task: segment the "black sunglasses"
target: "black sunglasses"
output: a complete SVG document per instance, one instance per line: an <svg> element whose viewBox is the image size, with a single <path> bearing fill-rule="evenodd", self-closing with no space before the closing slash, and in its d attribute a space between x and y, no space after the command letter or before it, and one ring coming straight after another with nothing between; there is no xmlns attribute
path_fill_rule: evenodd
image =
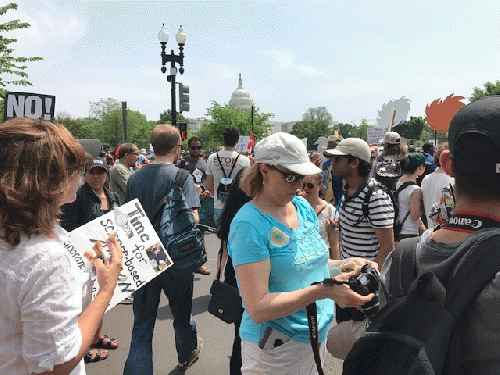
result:
<svg viewBox="0 0 500 375"><path fill-rule="evenodd" d="M303 181L302 188L313 189L316 185L312 183L308 182L309 183L304 183Z"/></svg>
<svg viewBox="0 0 500 375"><path fill-rule="evenodd" d="M274 166L271 166L271 167L279 172L283 175L285 182L292 184L300 180L301 180L306 176L293 173L287 173L278 169Z"/></svg>
<svg viewBox="0 0 500 375"><path fill-rule="evenodd" d="M341 159L342 158L349 157L349 155L334 155L329 157L331 160L336 162L336 161Z"/></svg>
<svg viewBox="0 0 500 375"><path fill-rule="evenodd" d="M195 150L201 150L202 148L202 146L190 146L190 149Z"/></svg>

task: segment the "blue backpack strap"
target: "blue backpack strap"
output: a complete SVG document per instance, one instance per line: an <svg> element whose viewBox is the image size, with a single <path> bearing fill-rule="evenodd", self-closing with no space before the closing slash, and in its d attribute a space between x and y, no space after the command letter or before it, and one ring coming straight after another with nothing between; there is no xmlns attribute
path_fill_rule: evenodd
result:
<svg viewBox="0 0 500 375"><path fill-rule="evenodd" d="M178 187L183 188L185 182L189 175L189 173L186 169L178 168L174 182L172 186L172 188ZM169 195L168 194L159 202L154 211L152 222L153 226L158 222L157 218L161 211L162 211L163 207L169 199Z"/></svg>

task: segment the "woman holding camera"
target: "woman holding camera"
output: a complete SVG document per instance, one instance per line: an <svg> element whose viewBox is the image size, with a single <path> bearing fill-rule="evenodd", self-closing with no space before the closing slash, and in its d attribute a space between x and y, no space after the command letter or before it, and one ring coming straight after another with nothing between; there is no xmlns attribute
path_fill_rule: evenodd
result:
<svg viewBox="0 0 500 375"><path fill-rule="evenodd" d="M228 246L229 254L232 258L245 308L240 329L242 341L242 374L317 374L316 365L311 347L305 307L313 302L317 302L320 355L325 357L327 329L333 318L333 300L345 307L360 307L372 299L373 295L361 296L345 285L324 285L321 281L330 276L328 268L338 267L343 261L329 260L328 248L318 233L318 220L315 212L305 199L296 195L305 175L314 175L321 171L309 159L303 143L296 137L287 133L276 133L259 142L255 147L255 164L245 172L241 182L242 190L253 199L241 208L231 223ZM377 265L362 259L354 259L357 266L355 270L337 277L345 280L358 274L363 264Z"/></svg>
<svg viewBox="0 0 500 375"><path fill-rule="evenodd" d="M102 321L104 313L112 297L122 265L122 250L116 239L107 243L111 253L109 262L97 258L94 262L100 289L92 302L88 275L83 274L71 259L63 244L68 238L67 233L57 224L61 205L75 200L86 156L82 147L65 128L40 120L25 118L15 118L0 125L0 302L0 374L85 374L83 360Z"/></svg>

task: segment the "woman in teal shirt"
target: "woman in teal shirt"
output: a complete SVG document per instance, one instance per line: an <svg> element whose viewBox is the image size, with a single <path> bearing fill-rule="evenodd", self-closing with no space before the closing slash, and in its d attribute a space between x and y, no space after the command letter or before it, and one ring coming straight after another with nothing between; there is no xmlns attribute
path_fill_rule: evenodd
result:
<svg viewBox="0 0 500 375"><path fill-rule="evenodd" d="M287 133L276 133L259 142L255 147L256 164L247 170L241 181L241 187L253 200L241 208L232 222L229 236L228 249L234 264L245 309L240 330L242 341L242 374L317 374L310 342L305 306L317 301L319 341L321 345L320 354L324 357L328 327L334 317L333 300L343 307L360 307L374 296L360 296L345 285L328 286L323 284L311 285L330 276L329 269L338 268L343 261L329 260L329 252L319 233L317 216L307 201L296 195L304 176L321 172L308 158L306 148L298 138ZM360 266L366 263L375 264L356 257L357 270L340 276L345 279L359 273Z"/></svg>

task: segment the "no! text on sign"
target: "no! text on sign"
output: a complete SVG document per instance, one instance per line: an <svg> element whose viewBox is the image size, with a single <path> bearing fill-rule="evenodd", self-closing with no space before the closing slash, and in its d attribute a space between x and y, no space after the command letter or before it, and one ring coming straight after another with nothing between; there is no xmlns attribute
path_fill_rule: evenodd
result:
<svg viewBox="0 0 500 375"><path fill-rule="evenodd" d="M46 121L54 121L55 101L55 96L34 93L20 92L7 92L5 97L4 116L5 120L18 117L27 117L36 119L40 118Z"/></svg>

